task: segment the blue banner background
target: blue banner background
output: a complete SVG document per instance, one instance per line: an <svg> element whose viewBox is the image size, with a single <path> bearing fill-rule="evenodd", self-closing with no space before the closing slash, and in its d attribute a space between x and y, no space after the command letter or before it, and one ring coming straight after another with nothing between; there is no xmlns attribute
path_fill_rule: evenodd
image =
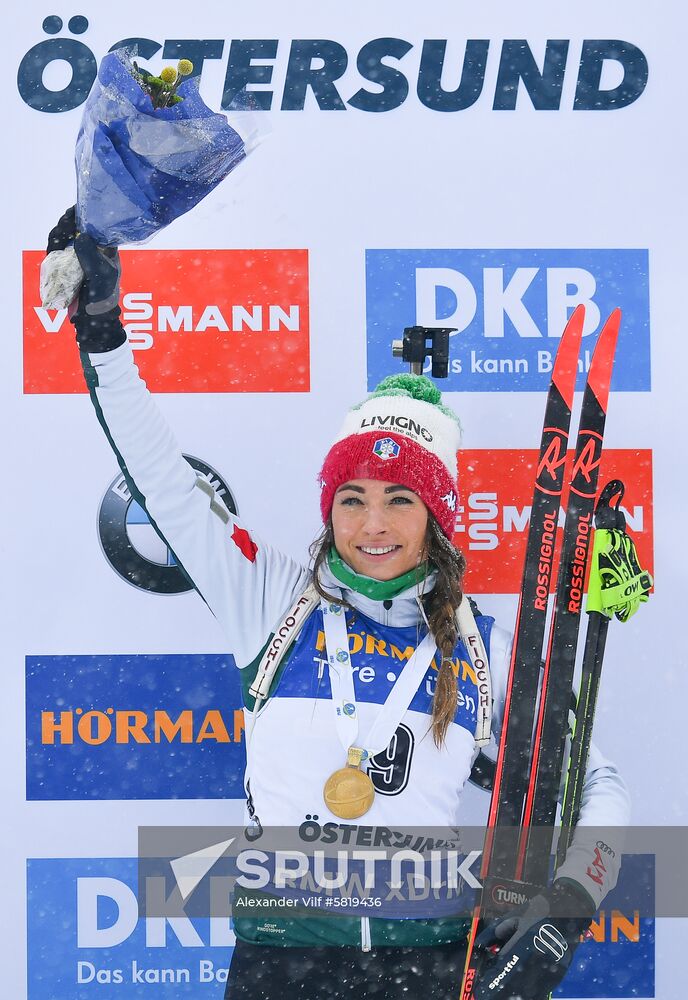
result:
<svg viewBox="0 0 688 1000"><path fill-rule="evenodd" d="M234 742L234 711L241 708L239 675L229 654L181 655L130 655L30 656L26 658L26 728L27 798L31 800L243 798L244 741ZM163 708L174 721L184 709L193 713L193 742L183 743L178 736L170 742L162 735L159 742L115 742L115 714L111 714L113 734L104 742L93 746L79 738L77 709L106 713L108 709L145 712L150 720L145 729L153 741L153 712ZM58 722L61 712L72 711L73 743L61 743L57 733L53 745L42 743L41 717L43 711L53 712ZM197 742L207 711L221 712L231 743L209 738Z"/></svg>
<svg viewBox="0 0 688 1000"><path fill-rule="evenodd" d="M199 963L204 960L211 961L215 970L227 969L232 948L224 944L211 945L209 921L195 918L176 927L184 939L197 943L182 945L170 923L164 924L165 947L151 947L146 938L146 921L130 919L137 888L137 859L29 859L27 863L28 907L28 1000L87 1000L94 997L134 1000L142 995L142 985L131 981L132 962L140 969L188 969L190 982L150 982L145 985L146 997L199 996L221 1000L225 986L221 980L200 982ZM554 995L565 997L598 998L654 997L655 946L653 918L640 919L640 941L629 941L620 933L617 942L610 940L610 914L617 909L630 920L635 909L650 913L654 892L654 859L651 855L625 856L618 887L605 899L606 939L603 943L589 941L580 946L564 987ZM121 926L118 942L108 947L79 947L79 930L83 940L93 935L94 927L82 913L80 929L77 911L77 880L81 878L111 879L123 885L101 883L103 892L97 908L97 930ZM77 984L78 962L90 962L95 969L121 970L122 982L114 985L96 982ZM107 894L109 886L129 901L122 909ZM151 918L150 934L159 936L162 918ZM219 933L226 938L226 927Z"/></svg>
<svg viewBox="0 0 688 1000"><path fill-rule="evenodd" d="M538 370L538 351L554 355L564 326L548 331L548 310L559 317L566 292L573 294L573 286L558 290L556 303L549 302L547 269L569 269L587 273L595 287L592 299L601 312L599 327L616 306L622 309L622 322L611 389L618 391L650 391L649 263L647 250L596 249L592 250L482 249L366 250L367 371L369 391L391 372L407 368L403 362L392 360L391 341L401 339L405 326L450 326L460 296L468 317L472 311L470 299L475 294L475 313L465 329L449 338L450 373L441 383L446 391L529 391L546 389L550 373ZM494 304L494 291L485 291L485 272L503 271L502 286L507 290L518 269L538 269L531 282L525 288L526 277L515 278L525 286L522 296L515 296L511 312L532 335L520 335L508 314ZM445 286L436 275L432 322L417 311L416 278L418 269L442 269L459 273L455 283L450 275ZM486 335L485 301L492 301L490 325L494 334L495 314L503 321L503 336ZM584 337L582 352L593 350L597 330ZM494 359L495 372L485 371L485 360ZM457 296L457 281L467 294ZM520 358L528 370L514 364ZM520 312L519 299L526 311ZM461 365L460 374L452 368ZM578 388L584 387L581 375Z"/></svg>

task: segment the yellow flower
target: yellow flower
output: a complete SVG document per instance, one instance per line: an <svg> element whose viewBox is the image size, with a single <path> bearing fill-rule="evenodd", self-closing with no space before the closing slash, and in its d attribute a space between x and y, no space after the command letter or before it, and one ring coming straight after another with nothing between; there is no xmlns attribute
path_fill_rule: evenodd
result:
<svg viewBox="0 0 688 1000"><path fill-rule="evenodd" d="M190 60L186 59L182 59L178 62L177 69L180 76L186 76L190 75L193 71L193 64Z"/></svg>
<svg viewBox="0 0 688 1000"><path fill-rule="evenodd" d="M172 85L176 82L177 78L177 70L170 66L163 68L160 74L160 77L167 86Z"/></svg>

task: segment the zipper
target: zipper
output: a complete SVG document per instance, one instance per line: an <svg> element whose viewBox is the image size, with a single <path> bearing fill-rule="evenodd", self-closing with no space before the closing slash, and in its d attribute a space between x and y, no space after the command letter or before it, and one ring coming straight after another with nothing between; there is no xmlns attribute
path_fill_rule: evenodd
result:
<svg viewBox="0 0 688 1000"><path fill-rule="evenodd" d="M363 952L367 952L371 951L371 944L370 923L369 918L363 917L361 920L361 948Z"/></svg>

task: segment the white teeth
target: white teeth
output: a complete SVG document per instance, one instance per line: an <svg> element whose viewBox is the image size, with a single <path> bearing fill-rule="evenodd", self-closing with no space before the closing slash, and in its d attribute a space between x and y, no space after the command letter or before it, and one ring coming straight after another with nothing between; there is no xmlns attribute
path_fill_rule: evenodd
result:
<svg viewBox="0 0 688 1000"><path fill-rule="evenodd" d="M377 555L384 554L394 550L397 546L394 545L385 547L378 548L374 548L362 546L360 547L362 551L368 554Z"/></svg>

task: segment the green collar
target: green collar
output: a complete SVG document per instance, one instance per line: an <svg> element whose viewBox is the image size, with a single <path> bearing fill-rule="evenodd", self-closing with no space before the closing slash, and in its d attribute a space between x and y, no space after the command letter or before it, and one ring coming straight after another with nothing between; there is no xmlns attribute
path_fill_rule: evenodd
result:
<svg viewBox="0 0 688 1000"><path fill-rule="evenodd" d="M393 599L407 589L424 581L431 569L426 561L422 563L397 578L386 581L381 581L358 574L345 564L333 545L328 556L328 565L333 574L340 583L362 595L378 601Z"/></svg>

